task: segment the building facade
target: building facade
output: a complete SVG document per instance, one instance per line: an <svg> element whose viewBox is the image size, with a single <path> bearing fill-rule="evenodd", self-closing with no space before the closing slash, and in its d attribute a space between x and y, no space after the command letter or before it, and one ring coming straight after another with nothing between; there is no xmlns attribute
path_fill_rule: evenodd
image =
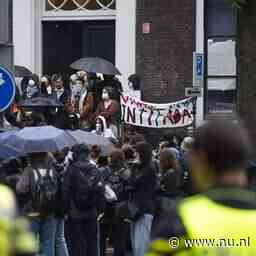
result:
<svg viewBox="0 0 256 256"><path fill-rule="evenodd" d="M193 87L193 52L203 53L205 58L204 65L204 80L202 97L197 99L197 124L209 116L221 115L230 116L237 112L247 119L252 121L252 114L248 112L248 105L251 110L255 104L254 85L255 75L254 68L256 60L255 43L256 36L253 26L255 25L256 1L248 0L248 4L241 12L232 7L229 0L114 0L14 0L14 30L15 64L26 66L39 75L58 72L71 72L68 65L80 57L97 55L105 58L115 63L122 73L121 80L125 89L129 91L127 78L132 74L136 73L142 78L141 93L142 99L153 102L171 102L185 97L185 87Z"/></svg>
<svg viewBox="0 0 256 256"><path fill-rule="evenodd" d="M127 84L127 75L135 73L135 41L136 1L132 0L127 1L121 0L21 0L13 0L14 33L15 56L14 60L16 65L24 65L39 75L43 74L61 72L70 72L69 65L75 60L84 56L91 56L96 54L100 57L104 57L115 63L119 68L123 75L121 78L123 84Z"/></svg>

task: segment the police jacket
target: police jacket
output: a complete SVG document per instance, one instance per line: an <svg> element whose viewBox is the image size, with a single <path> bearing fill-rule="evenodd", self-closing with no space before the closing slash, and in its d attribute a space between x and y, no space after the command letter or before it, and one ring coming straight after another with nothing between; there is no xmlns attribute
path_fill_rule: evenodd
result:
<svg viewBox="0 0 256 256"><path fill-rule="evenodd" d="M256 235L256 193L242 189L230 187L228 188L217 188L206 193L193 196L184 200L177 206L176 210L171 212L163 218L157 229L153 233L153 240L150 251L146 254L152 256L169 255L210 255L226 255L245 256L256 255L256 245L253 241Z"/></svg>
<svg viewBox="0 0 256 256"><path fill-rule="evenodd" d="M11 191L6 187L0 184L0 232L1 236L0 243L0 256L8 256L12 255L21 256L31 256L36 254L38 247L36 242L33 237L29 232L29 230L27 222L16 217L16 205L14 196Z"/></svg>

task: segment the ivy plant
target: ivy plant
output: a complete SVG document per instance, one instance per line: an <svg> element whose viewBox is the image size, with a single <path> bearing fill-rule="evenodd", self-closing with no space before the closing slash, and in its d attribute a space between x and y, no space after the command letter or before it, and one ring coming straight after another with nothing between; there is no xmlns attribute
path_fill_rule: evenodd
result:
<svg viewBox="0 0 256 256"><path fill-rule="evenodd" d="M249 0L230 0L233 7L238 9L242 9L244 5L246 5L248 1Z"/></svg>

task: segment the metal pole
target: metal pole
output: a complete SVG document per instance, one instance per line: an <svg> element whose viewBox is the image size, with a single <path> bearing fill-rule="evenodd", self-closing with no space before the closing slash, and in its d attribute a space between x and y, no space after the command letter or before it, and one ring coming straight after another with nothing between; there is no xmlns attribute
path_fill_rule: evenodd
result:
<svg viewBox="0 0 256 256"><path fill-rule="evenodd" d="M194 130L196 127L196 121L197 107L197 97L193 97L193 126Z"/></svg>

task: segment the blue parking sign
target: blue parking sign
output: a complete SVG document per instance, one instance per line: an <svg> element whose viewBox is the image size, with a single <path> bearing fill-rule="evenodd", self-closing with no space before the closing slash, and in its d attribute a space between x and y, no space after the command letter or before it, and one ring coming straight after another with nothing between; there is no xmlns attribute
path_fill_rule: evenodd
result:
<svg viewBox="0 0 256 256"><path fill-rule="evenodd" d="M203 55L201 54L197 54L196 57L196 68L197 76L198 78L202 78L203 76Z"/></svg>
<svg viewBox="0 0 256 256"><path fill-rule="evenodd" d="M11 104L13 101L15 97L16 89L15 79L14 78L10 72L4 68L0 66L0 112L2 112L8 108Z"/></svg>

